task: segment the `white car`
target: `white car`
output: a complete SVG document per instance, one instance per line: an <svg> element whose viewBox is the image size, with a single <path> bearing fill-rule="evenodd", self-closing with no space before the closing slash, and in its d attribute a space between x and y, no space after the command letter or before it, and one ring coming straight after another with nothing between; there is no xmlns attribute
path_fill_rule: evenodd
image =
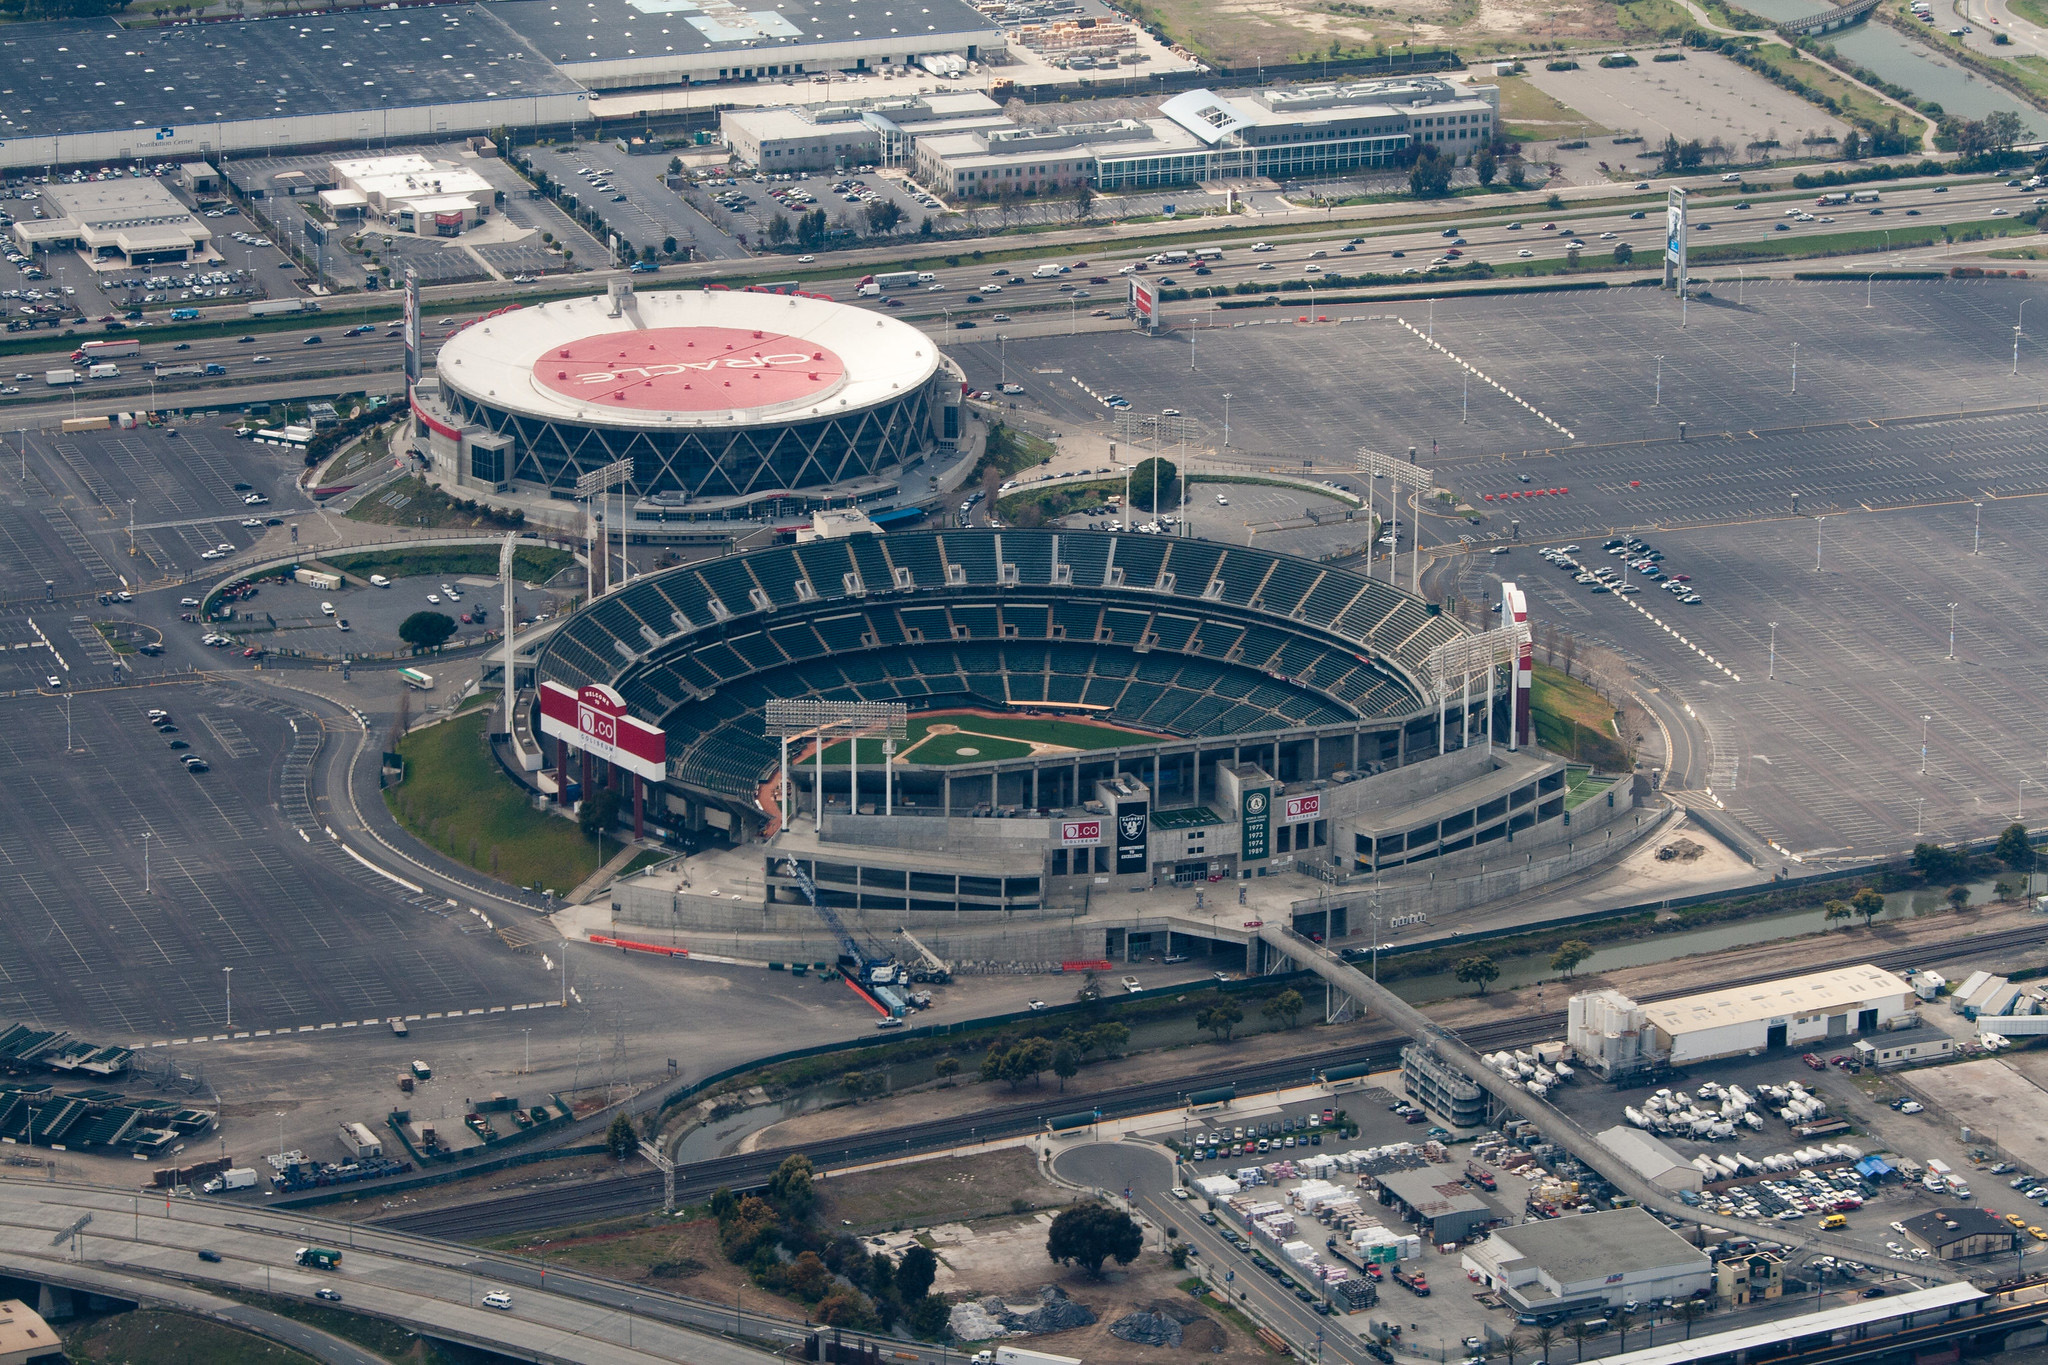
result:
<svg viewBox="0 0 2048 1365"><path fill-rule="evenodd" d="M513 1306L511 1296L503 1291L493 1291L484 1295L481 1301L484 1306L508 1312Z"/></svg>
<svg viewBox="0 0 2048 1365"><path fill-rule="evenodd" d="M61 677L54 675L46 675L46 685L50 688L54 689L61 688L63 684Z"/></svg>
<svg viewBox="0 0 2048 1365"><path fill-rule="evenodd" d="M1260 253L1272 251L1274 249L1270 243L1262 241L1252 244L1251 251Z"/></svg>
<svg viewBox="0 0 2048 1365"><path fill-rule="evenodd" d="M1523 248L1518 251L1517 256L1525 259L1533 257L1533 251L1527 248Z"/></svg>
<svg viewBox="0 0 2048 1365"><path fill-rule="evenodd" d="M1917 1101L1908 1101L1900 1107L1899 1112L1905 1114L1915 1114L1924 1112L1924 1106Z"/></svg>
<svg viewBox="0 0 2048 1365"><path fill-rule="evenodd" d="M430 593L426 597L427 603L438 605L441 601L440 594Z"/></svg>
<svg viewBox="0 0 2048 1365"><path fill-rule="evenodd" d="M220 551L214 550L201 551L200 557L204 560L210 561L219 559L223 557Z"/></svg>
<svg viewBox="0 0 2048 1365"><path fill-rule="evenodd" d="M1903 1234L1906 1232L1905 1225L1901 1222L1896 1221L1889 1224L1890 1230Z"/></svg>
<svg viewBox="0 0 2048 1365"><path fill-rule="evenodd" d="M1033 999L1027 1002L1028 1008L1034 1011L1044 1010L1047 1006L1043 1000L1037 999Z"/></svg>
<svg viewBox="0 0 2048 1365"><path fill-rule="evenodd" d="M1120 983L1127 992L1135 993L1142 989L1138 977L1127 975L1122 978Z"/></svg>
<svg viewBox="0 0 2048 1365"><path fill-rule="evenodd" d="M806 254L798 258L799 263L813 263L817 258L813 255Z"/></svg>
<svg viewBox="0 0 2048 1365"><path fill-rule="evenodd" d="M235 548L232 544L226 543L217 544L215 549L223 555L232 554Z"/></svg>

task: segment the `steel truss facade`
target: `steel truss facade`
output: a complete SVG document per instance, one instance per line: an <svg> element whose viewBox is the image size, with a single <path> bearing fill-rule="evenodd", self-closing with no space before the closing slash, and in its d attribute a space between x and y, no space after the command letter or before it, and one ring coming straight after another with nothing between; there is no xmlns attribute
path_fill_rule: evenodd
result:
<svg viewBox="0 0 2048 1365"><path fill-rule="evenodd" d="M620 428L516 414L443 385L442 399L461 423L478 425L514 441L509 479L563 496L573 496L577 478L616 461L630 458L635 470L630 482L636 493L675 492L711 498L837 485L906 464L923 454L935 438L933 418L937 379L888 402L821 420L757 423L716 428Z"/></svg>

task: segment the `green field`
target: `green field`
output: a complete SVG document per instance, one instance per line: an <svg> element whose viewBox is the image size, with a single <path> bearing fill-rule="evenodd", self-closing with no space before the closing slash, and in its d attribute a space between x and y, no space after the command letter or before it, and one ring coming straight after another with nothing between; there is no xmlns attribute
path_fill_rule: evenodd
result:
<svg viewBox="0 0 2048 1365"><path fill-rule="evenodd" d="M1560 755L1612 771L1629 767L1628 753L1613 731L1614 707L1601 694L1587 684L1545 664L1535 664L1531 693L1532 724L1540 746Z"/></svg>
<svg viewBox="0 0 2048 1365"><path fill-rule="evenodd" d="M323 561L344 572L366 578L373 573L389 577L475 575L496 577L501 551L491 546L460 547L396 548L329 557ZM522 544L514 550L514 577L522 582L544 583L574 561L573 555L562 550Z"/></svg>
<svg viewBox="0 0 2048 1365"><path fill-rule="evenodd" d="M387 805L409 832L452 858L507 882L567 893L598 868L598 844L583 836L574 822L542 814L530 805L525 794L497 769L483 748L482 735L492 713L479 710L413 733L400 741L398 751L407 763L407 779L384 792Z"/></svg>
<svg viewBox="0 0 2048 1365"><path fill-rule="evenodd" d="M246 1331L180 1313L154 1310L138 1310L119 1313L68 1327L63 1359L112 1365L315 1365L314 1358Z"/></svg>
<svg viewBox="0 0 2048 1365"><path fill-rule="evenodd" d="M994 717L942 712L909 719L906 739L898 745L898 756L920 764L949 765L1028 756L1032 742L1083 751L1147 742L1153 735L1100 723L1027 717ZM860 739L857 759L862 765L879 766L884 758L881 739ZM827 747L824 762L829 766L846 766L849 746L843 741ZM961 733L929 736L934 725L956 725ZM960 754L962 748L976 748L976 754Z"/></svg>

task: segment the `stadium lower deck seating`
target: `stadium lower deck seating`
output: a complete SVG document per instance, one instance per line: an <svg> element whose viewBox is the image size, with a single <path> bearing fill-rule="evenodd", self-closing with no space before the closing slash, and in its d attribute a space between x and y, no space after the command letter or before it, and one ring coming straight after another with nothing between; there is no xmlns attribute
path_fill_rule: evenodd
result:
<svg viewBox="0 0 2048 1365"><path fill-rule="evenodd" d="M1014 530L911 532L772 549L696 563L645 577L577 614L546 644L539 675L574 687L599 680L617 687L635 712L666 726L672 775L702 789L747 794L774 765L779 745L762 734L761 709L770 697L799 697L1074 708L1146 729L1190 737L1261 732L1409 713L1423 706L1414 682L1429 651L1462 629L1406 594L1352 572L1255 549L1152 537ZM949 565L969 581L947 585Z"/></svg>

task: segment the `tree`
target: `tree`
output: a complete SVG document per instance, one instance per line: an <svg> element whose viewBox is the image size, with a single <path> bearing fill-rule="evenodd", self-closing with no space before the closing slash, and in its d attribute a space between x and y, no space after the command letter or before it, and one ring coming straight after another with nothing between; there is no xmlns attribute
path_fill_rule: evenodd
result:
<svg viewBox="0 0 2048 1365"><path fill-rule="evenodd" d="M1841 143L1841 152L1844 159L1854 161L1861 159L1863 152L1862 138L1857 130L1851 129Z"/></svg>
<svg viewBox="0 0 2048 1365"><path fill-rule="evenodd" d="M895 1282L900 1297L907 1303L915 1303L928 1295L935 1279L938 1262L935 1252L920 1243L912 1243L904 1252L896 1267Z"/></svg>
<svg viewBox="0 0 2048 1365"><path fill-rule="evenodd" d="M1627 1349L1626 1342L1627 1335L1634 1325L1634 1314L1629 1310L1624 1308L1609 1313L1609 1328L1618 1334L1620 1352L1625 1354Z"/></svg>
<svg viewBox="0 0 2048 1365"><path fill-rule="evenodd" d="M930 215L923 215L920 221L918 231L920 238L929 239L933 237L935 233L934 221Z"/></svg>
<svg viewBox="0 0 2048 1365"><path fill-rule="evenodd" d="M1577 1360L1582 1362L1586 1342L1593 1336L1593 1332L1584 1321L1575 1321L1566 1330L1566 1335L1575 1345L1577 1353Z"/></svg>
<svg viewBox="0 0 2048 1365"><path fill-rule="evenodd" d="M1915 845L1912 857L1913 866L1929 881L1951 881L1966 870L1967 861L1964 855L1937 844L1923 842Z"/></svg>
<svg viewBox="0 0 2048 1365"><path fill-rule="evenodd" d="M2025 826L2019 823L2013 823L2000 832L1993 853L2015 871L2031 872L2036 865L2037 857Z"/></svg>
<svg viewBox="0 0 2048 1365"><path fill-rule="evenodd" d="M1047 1249L1049 1258L1056 1263L1073 1265L1082 1269L1092 1278L1100 1279L1103 1262L1113 1258L1119 1265L1128 1265L1142 1250L1142 1231L1128 1214L1095 1201L1070 1206L1054 1219L1048 1234Z"/></svg>
<svg viewBox="0 0 2048 1365"><path fill-rule="evenodd" d="M790 221L784 213L776 212L769 220L766 231L770 243L774 245L782 245L790 239L792 231Z"/></svg>
<svg viewBox="0 0 2048 1365"><path fill-rule="evenodd" d="M1500 968L1490 957L1482 954L1458 960L1454 968L1455 980L1469 984L1477 984L1477 995L1486 995L1488 985L1500 975Z"/></svg>
<svg viewBox="0 0 2048 1365"><path fill-rule="evenodd" d="M1170 512L1174 507L1179 494L1178 471L1173 463L1158 457L1151 457L1139 463L1132 472L1129 485L1133 511L1142 512Z"/></svg>
<svg viewBox="0 0 2048 1365"><path fill-rule="evenodd" d="M1689 1340L1693 1325L1701 1318L1707 1315L1709 1308L1707 1304L1701 1300L1688 1298L1680 1302L1676 1307L1676 1311L1685 1325L1685 1338Z"/></svg>
<svg viewBox="0 0 2048 1365"><path fill-rule="evenodd" d="M1634 252L1633 246L1626 242L1618 242L1613 250L1613 259L1616 265L1626 266L1632 263Z"/></svg>
<svg viewBox="0 0 2048 1365"><path fill-rule="evenodd" d="M1424 144L1410 170L1410 191L1417 198L1443 197L1448 194L1452 170L1452 160L1440 154L1433 144Z"/></svg>
<svg viewBox="0 0 2048 1365"><path fill-rule="evenodd" d="M885 1254L877 1253L868 1258L866 1284L871 1295L878 1300L886 1299L893 1293L895 1282L895 1263Z"/></svg>
<svg viewBox="0 0 2048 1365"><path fill-rule="evenodd" d="M901 206L890 200L878 200L868 204L864 210L870 236L886 235L900 225L905 216Z"/></svg>
<svg viewBox="0 0 2048 1365"><path fill-rule="evenodd" d="M684 167L679 156L672 156L667 168L667 173L671 175L679 175L683 173Z"/></svg>
<svg viewBox="0 0 2048 1365"><path fill-rule="evenodd" d="M1490 149L1483 149L1473 157L1472 165L1479 184L1483 186L1490 186L1496 177L1498 169L1498 164L1494 154Z"/></svg>
<svg viewBox="0 0 2048 1365"><path fill-rule="evenodd" d="M825 210L819 209L800 216L795 226L795 239L798 246L808 252L821 248L825 244L829 230L829 224Z"/></svg>
<svg viewBox="0 0 2048 1365"><path fill-rule="evenodd" d="M614 1158L623 1160L637 1149L638 1140L631 1121L625 1113L616 1114L606 1133L605 1144L607 1150Z"/></svg>
<svg viewBox="0 0 2048 1365"><path fill-rule="evenodd" d="M822 1299L831 1283L831 1274L816 1253L807 1250L800 1253L789 1265L786 1276L789 1289L807 1303L815 1303Z"/></svg>
<svg viewBox="0 0 2048 1365"><path fill-rule="evenodd" d="M858 1291L842 1285L831 1289L818 1304L815 1313L817 1320L826 1326L855 1326L866 1313L866 1305Z"/></svg>
<svg viewBox="0 0 2048 1365"><path fill-rule="evenodd" d="M1531 1339L1538 1353L1539 1359L1544 1365L1548 1365L1548 1353L1557 1341L1556 1327L1546 1324L1539 1327L1532 1335Z"/></svg>
<svg viewBox="0 0 2048 1365"><path fill-rule="evenodd" d="M617 795L609 790L601 790L585 796L580 804L577 815L579 828L586 837L593 838L610 829L617 819L620 803Z"/></svg>
<svg viewBox="0 0 2048 1365"><path fill-rule="evenodd" d="M1101 1050L1108 1057L1120 1056L1128 1043L1131 1032L1129 1026L1117 1021L1106 1021L1092 1027L1087 1033L1089 1048Z"/></svg>
<svg viewBox="0 0 2048 1365"><path fill-rule="evenodd" d="M1945 898L1955 912L1960 912L1967 908L1970 900L1970 892L1968 887L1959 884L1950 887L1946 893Z"/></svg>
<svg viewBox="0 0 2048 1365"><path fill-rule="evenodd" d="M457 625L454 619L444 613L424 610L410 614L401 624L398 631L400 639L417 650L429 650L437 648L454 634Z"/></svg>
<svg viewBox="0 0 2048 1365"><path fill-rule="evenodd" d="M1524 1329L1518 1327L1511 1330L1502 1341L1502 1349L1505 1356L1507 1365L1514 1365L1516 1356L1529 1348L1532 1343L1531 1335Z"/></svg>
<svg viewBox="0 0 2048 1365"><path fill-rule="evenodd" d="M957 1057L948 1056L937 1059L933 1068L935 1077L942 1078L950 1077L958 1073L961 1068L961 1062Z"/></svg>
<svg viewBox="0 0 2048 1365"><path fill-rule="evenodd" d="M678 247L677 239L672 235L665 237L661 245L662 254L673 257L677 253Z"/></svg>
<svg viewBox="0 0 2048 1365"><path fill-rule="evenodd" d="M1527 175L1526 164L1519 156L1509 162L1507 175L1509 184L1512 188L1519 189L1525 187Z"/></svg>
<svg viewBox="0 0 2048 1365"><path fill-rule="evenodd" d="M1853 908L1865 918L1867 928L1877 915L1885 910L1884 897L1873 888L1865 887L1856 891L1850 901Z"/></svg>
<svg viewBox="0 0 2048 1365"><path fill-rule="evenodd" d="M792 1222L802 1222L808 1215L816 1199L812 1183L813 1169L811 1162L800 1154L793 1154L783 1160L769 1181L767 1187L768 1197Z"/></svg>
<svg viewBox="0 0 2048 1365"><path fill-rule="evenodd" d="M1094 204L1095 194L1090 184L1084 179L1073 188L1072 199L1074 210L1074 216L1077 220L1086 221L1089 217Z"/></svg>
<svg viewBox="0 0 2048 1365"><path fill-rule="evenodd" d="M1848 920L1854 913L1854 909L1850 904L1839 899L1830 899L1823 904L1824 922L1830 924L1838 920Z"/></svg>
<svg viewBox="0 0 2048 1365"><path fill-rule="evenodd" d="M1063 1043L1053 1050L1052 1067L1060 1082L1060 1089L1063 1093L1065 1081L1077 1074L1080 1067L1080 1055L1074 1047L1068 1044Z"/></svg>
<svg viewBox="0 0 2048 1365"><path fill-rule="evenodd" d="M728 1187L722 1186L715 1190L708 1203L708 1207L715 1221L722 1225L735 1215L740 1205L740 1200Z"/></svg>
<svg viewBox="0 0 2048 1365"><path fill-rule="evenodd" d="M1568 979L1578 967L1593 955L1594 951L1589 943L1579 940L1567 940L1560 944L1550 962L1551 969L1562 972Z"/></svg>
<svg viewBox="0 0 2048 1365"><path fill-rule="evenodd" d="M1219 1041L1228 1041L1236 1025L1242 1021L1243 1011L1235 1002L1225 999L1198 1011L1194 1017L1197 1028L1211 1031Z"/></svg>
<svg viewBox="0 0 2048 1365"><path fill-rule="evenodd" d="M1291 988L1275 996L1261 1011L1267 1018L1281 1023L1288 1029L1295 1027L1305 1003L1300 993Z"/></svg>

